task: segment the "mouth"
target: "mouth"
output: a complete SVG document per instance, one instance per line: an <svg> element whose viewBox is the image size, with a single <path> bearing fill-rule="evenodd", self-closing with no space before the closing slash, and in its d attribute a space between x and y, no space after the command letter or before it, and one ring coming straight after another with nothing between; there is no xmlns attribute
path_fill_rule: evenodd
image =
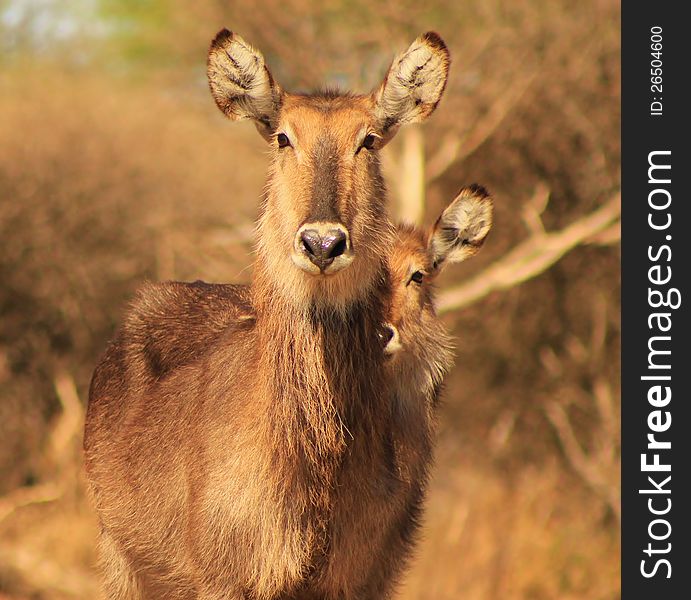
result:
<svg viewBox="0 0 691 600"><path fill-rule="evenodd" d="M339 257L334 259L322 267L311 261L308 255L304 252L292 252L291 255L292 262L303 271L312 275L327 277L333 275L346 268L351 264L353 257Z"/></svg>

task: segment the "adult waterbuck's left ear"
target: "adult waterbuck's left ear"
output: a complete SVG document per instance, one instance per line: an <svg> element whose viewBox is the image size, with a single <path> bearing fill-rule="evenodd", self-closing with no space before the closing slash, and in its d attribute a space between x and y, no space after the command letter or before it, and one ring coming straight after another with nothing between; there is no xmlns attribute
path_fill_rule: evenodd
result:
<svg viewBox="0 0 691 600"><path fill-rule="evenodd" d="M454 200L443 212L433 227L428 243L433 262L433 267L437 272L448 263L463 261L477 253L483 244L492 226L493 203L489 194L485 188L476 184L462 188Z"/></svg>
<svg viewBox="0 0 691 600"><path fill-rule="evenodd" d="M427 118L434 110L440 100L446 85L450 61L449 51L440 36L434 32L427 32L416 39L407 50L395 58L383 83L374 93L375 112L380 124L382 137L386 140L390 139L401 125L420 122Z"/></svg>
<svg viewBox="0 0 691 600"><path fill-rule="evenodd" d="M261 134L268 140L275 128L283 93L280 87L274 80L265 64L264 56L235 33L223 28L216 36L210 46L207 63L207 75L212 95L219 109L229 118L233 120L252 119Z"/></svg>

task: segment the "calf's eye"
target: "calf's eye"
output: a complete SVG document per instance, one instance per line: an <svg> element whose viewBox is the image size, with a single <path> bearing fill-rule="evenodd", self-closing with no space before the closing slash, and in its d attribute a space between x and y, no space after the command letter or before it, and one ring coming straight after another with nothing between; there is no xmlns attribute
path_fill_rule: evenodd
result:
<svg viewBox="0 0 691 600"><path fill-rule="evenodd" d="M356 152L357 156L363 148L367 150L373 150L376 144L377 139L379 136L373 133L370 133L365 136L359 146Z"/></svg>
<svg viewBox="0 0 691 600"><path fill-rule="evenodd" d="M419 285L423 282L424 277L424 273L421 271L415 271L411 276L410 282L411 281Z"/></svg>
<svg viewBox="0 0 691 600"><path fill-rule="evenodd" d="M376 136L373 134L368 134L364 139L362 143L362 147L368 150L372 150L375 144L376 140Z"/></svg>
<svg viewBox="0 0 691 600"><path fill-rule="evenodd" d="M287 147L291 145L290 141L286 134L282 133L278 133L276 137L277 142L279 148L283 148Z"/></svg>

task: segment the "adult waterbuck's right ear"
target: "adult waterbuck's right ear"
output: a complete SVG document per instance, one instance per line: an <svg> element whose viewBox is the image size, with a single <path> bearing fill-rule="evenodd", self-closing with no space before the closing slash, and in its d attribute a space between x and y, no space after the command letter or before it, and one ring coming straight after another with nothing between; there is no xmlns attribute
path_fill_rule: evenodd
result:
<svg viewBox="0 0 691 600"><path fill-rule="evenodd" d="M219 109L231 120L252 119L260 132L268 141L275 128L283 93L280 87L274 80L265 64L264 56L235 33L223 28L211 43L207 63L207 75L212 95Z"/></svg>
<svg viewBox="0 0 691 600"><path fill-rule="evenodd" d="M434 111L441 98L447 82L450 59L449 51L440 36L434 32L427 32L416 39L408 49L395 58L383 83L373 94L375 105L375 114L379 121L380 129L385 142L392 137L402 124L422 122Z"/></svg>

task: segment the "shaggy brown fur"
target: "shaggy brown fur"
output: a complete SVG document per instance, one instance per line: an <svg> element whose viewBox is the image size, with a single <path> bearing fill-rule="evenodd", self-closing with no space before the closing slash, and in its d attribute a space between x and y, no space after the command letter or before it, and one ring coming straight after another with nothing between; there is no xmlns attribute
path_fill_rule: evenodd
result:
<svg viewBox="0 0 691 600"><path fill-rule="evenodd" d="M275 149L258 228L257 260L251 287L163 284L146 287L135 301L93 375L84 440L87 475L102 527L102 555L108 597L136 599L361 599L386 597L401 557L392 552L414 522L408 485L400 477L390 425L393 416L379 337L389 290L386 260L393 243L393 231L386 216L384 191L376 151L402 123L423 119L435 107L445 83L448 54L435 36L419 38L394 66L382 88L370 96L305 97L286 94L274 83L259 53L225 30L213 41L209 59L209 81L218 106L231 118L251 118ZM346 235L343 252L317 270L299 236L306 225L317 228L325 223ZM407 100L400 83L413 75L416 83L414 103Z"/></svg>
<svg viewBox="0 0 691 600"><path fill-rule="evenodd" d="M451 339L434 309L434 283L439 272L448 264L465 260L478 251L492 225L492 201L486 191L478 185L462 189L430 230L404 225L398 227L396 244L389 258L391 289L386 312L389 325L394 334L384 350L390 357L385 367L391 398L392 419L390 428L397 475L403 483L405 500L405 520L392 534L385 552L380 559L380 568L370 582L372 597L384 597L390 583L401 570L405 558L409 555L419 523L432 457L436 410L443 377L451 367L453 357ZM400 557L397 562L387 560L387 555Z"/></svg>

